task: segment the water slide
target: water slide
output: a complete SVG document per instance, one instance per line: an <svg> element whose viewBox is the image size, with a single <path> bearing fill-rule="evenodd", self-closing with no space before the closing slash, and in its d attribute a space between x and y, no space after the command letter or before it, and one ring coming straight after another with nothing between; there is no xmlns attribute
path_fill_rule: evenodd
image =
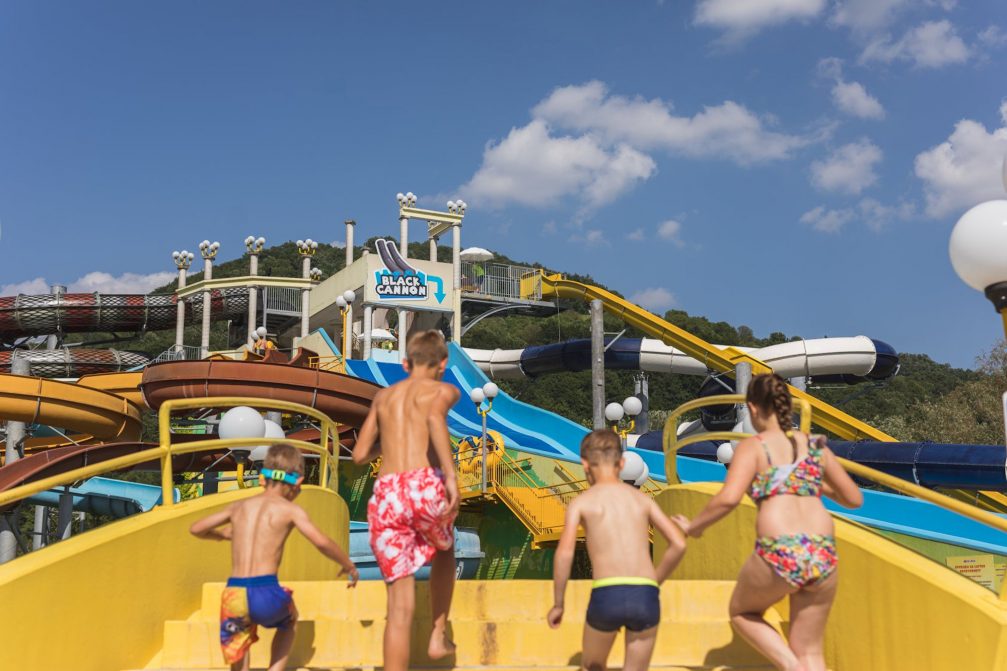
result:
<svg viewBox="0 0 1007 671"><path fill-rule="evenodd" d="M736 365L743 362L751 364L754 373L771 372L772 366L750 354L733 347L718 348L636 305L601 288L566 279L562 275L540 272L521 279L521 292L523 296L541 298L555 297L584 300L600 300L606 310L629 324L696 359L713 371L733 375ZM813 421L822 429L848 441L859 441L863 440L892 443L897 442L895 438L792 386L790 390L794 397L808 402L813 410ZM951 494L997 511L1007 510L1007 496L995 491L974 492L950 490Z"/></svg>
<svg viewBox="0 0 1007 671"><path fill-rule="evenodd" d="M150 357L142 353L110 349L96 349L77 347L62 347L54 350L21 348L0 352L0 372L11 372L12 361L15 357L26 359L29 364L29 375L37 377L52 378L78 378L85 375L125 371L144 366L150 361Z"/></svg>
<svg viewBox="0 0 1007 671"><path fill-rule="evenodd" d="M898 355L888 343L862 336L791 341L761 348L734 348L768 364L784 378L813 377L819 382L842 382L853 383L865 380L883 380L892 377L898 371ZM557 372L591 370L591 340L577 339L559 343L506 350L499 349L491 350L466 348L466 352L483 371L492 377L503 379L519 379ZM611 370L632 370L706 376L710 371L705 364L660 340L647 338L606 339L605 368ZM722 351L728 347L716 345Z"/></svg>

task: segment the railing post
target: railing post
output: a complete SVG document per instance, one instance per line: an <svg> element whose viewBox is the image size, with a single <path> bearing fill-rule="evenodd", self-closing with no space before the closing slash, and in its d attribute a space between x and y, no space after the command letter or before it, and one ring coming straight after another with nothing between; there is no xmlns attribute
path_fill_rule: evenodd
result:
<svg viewBox="0 0 1007 671"><path fill-rule="evenodd" d="M68 486L64 486L59 498L57 524L57 538L60 540L65 540L71 537L72 533L73 503L73 497Z"/></svg>
<svg viewBox="0 0 1007 671"><path fill-rule="evenodd" d="M161 472L162 506L174 506L173 495L173 477L170 444L170 421L171 401L162 404L158 413L159 421L159 441L162 452L161 459Z"/></svg>
<svg viewBox="0 0 1007 671"><path fill-rule="evenodd" d="M327 422L322 424L322 432L320 444L323 451L321 456L320 463L319 485L324 488L328 486L329 471L329 456L330 433L335 427L331 424ZM335 434L338 436L338 432Z"/></svg>

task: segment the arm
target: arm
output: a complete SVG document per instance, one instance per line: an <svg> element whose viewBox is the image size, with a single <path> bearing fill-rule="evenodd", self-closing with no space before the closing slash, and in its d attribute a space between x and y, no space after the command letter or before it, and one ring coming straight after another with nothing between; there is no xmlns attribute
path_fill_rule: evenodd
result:
<svg viewBox="0 0 1007 671"><path fill-rule="evenodd" d="M863 493L845 470L830 449L824 445L825 441L824 437L818 438L822 450L823 476L823 490L825 494L846 508L859 508L863 502Z"/></svg>
<svg viewBox="0 0 1007 671"><path fill-rule="evenodd" d="M565 525L553 558L554 568L553 572L554 588L554 604L547 616L547 622L551 628L557 628L561 623L564 610L565 592L571 571L580 520L579 506L576 499L568 506L565 518Z"/></svg>
<svg viewBox="0 0 1007 671"><path fill-rule="evenodd" d="M231 522L232 507L229 506L221 511L210 515L194 523L190 528L190 533L198 538L206 540L217 540L219 541L231 539L231 529L229 526L222 529L217 528Z"/></svg>
<svg viewBox="0 0 1007 671"><path fill-rule="evenodd" d="M377 410L382 397L382 392L377 393L355 443L352 454L353 462L358 465L368 463L378 457L380 453L380 446L376 442L379 435L379 429L377 421Z"/></svg>
<svg viewBox="0 0 1007 671"><path fill-rule="evenodd" d="M321 531L311 520L307 513L298 506L294 506L295 509L292 516L292 522L301 534L310 542L325 556L338 563L343 568L339 575L346 573L351 577L349 587L355 586L359 578L358 570L345 552L336 542Z"/></svg>
<svg viewBox="0 0 1007 671"><path fill-rule="evenodd" d="M704 509L691 521L682 526L688 535L699 538L706 528L723 518L737 507L751 484L756 474L758 465L757 456L757 439L748 437L737 446L723 486L717 494L713 496ZM681 525L681 520L677 519Z"/></svg>
<svg viewBox="0 0 1007 671"><path fill-rule="evenodd" d="M666 516L653 499L649 499L649 519L654 528L668 541L668 547L656 569L658 584L663 583L670 575L680 562L686 550L686 538L681 529Z"/></svg>
<svg viewBox="0 0 1007 671"><path fill-rule="evenodd" d="M445 487L448 499L448 512L452 515L457 512L460 500L457 484L457 477L451 447L450 436L446 419L448 413L459 397L459 390L452 385L442 384L438 389L437 394L433 401L428 418L428 431L433 448L443 474Z"/></svg>

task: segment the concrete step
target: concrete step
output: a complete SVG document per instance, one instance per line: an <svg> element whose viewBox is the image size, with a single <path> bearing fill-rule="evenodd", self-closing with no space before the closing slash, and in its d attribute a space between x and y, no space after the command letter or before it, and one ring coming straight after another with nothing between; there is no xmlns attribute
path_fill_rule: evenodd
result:
<svg viewBox="0 0 1007 671"><path fill-rule="evenodd" d="M542 623L553 598L551 581L539 580L479 581L457 581L450 615L452 621L535 622ZM338 581L282 583L293 590L295 602L302 619L332 618L355 620L383 620L386 613L386 590L383 583L374 581L362 582L354 589L347 589L347 583ZM661 594L662 620L724 621L734 581L672 581L663 584ZM567 590L565 618L572 622L583 622L590 594L590 581L572 581ZM208 583L203 586L201 608L191 619L219 622L220 595L225 583ZM428 583L417 583L416 619L422 620L430 618Z"/></svg>
<svg viewBox="0 0 1007 671"><path fill-rule="evenodd" d="M452 621L450 634L459 645L457 657L447 661L433 662L426 658L425 649L430 630L429 622L417 622L413 632L411 656L417 667L450 668L460 666L544 666L563 667L579 664L583 624L579 622L566 622L556 631L539 621ZM380 666L384 620L342 620L322 618L300 622L291 661L295 666L326 667L363 667ZM725 616L721 621L704 620L694 621L670 620L661 623L654 658L654 666L765 665L765 660L735 634ZM165 668L190 669L212 668L221 662L218 623L204 620L166 622L161 663ZM260 629L261 640L253 649L253 659L263 660L268 654L273 630ZM621 663L623 644L620 636L613 650L610 663L617 666Z"/></svg>

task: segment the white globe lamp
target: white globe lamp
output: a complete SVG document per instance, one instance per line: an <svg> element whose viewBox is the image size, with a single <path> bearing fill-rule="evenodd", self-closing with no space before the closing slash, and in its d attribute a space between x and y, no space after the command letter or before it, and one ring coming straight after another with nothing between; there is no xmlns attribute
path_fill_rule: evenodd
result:
<svg viewBox="0 0 1007 671"><path fill-rule="evenodd" d="M499 386L492 382L487 382L489 383L484 384L482 388L485 398L491 401L499 394Z"/></svg>
<svg viewBox="0 0 1007 671"><path fill-rule="evenodd" d="M632 396L625 399L622 405L626 415L633 417L637 416L642 412L643 406L641 399L635 396Z"/></svg>
<svg viewBox="0 0 1007 671"><path fill-rule="evenodd" d="M265 326L260 326L255 331L259 338L265 338L267 334L267 330Z"/></svg>
<svg viewBox="0 0 1007 671"><path fill-rule="evenodd" d="M728 464L733 460L734 452L734 447L730 442L726 442L719 445L716 452L717 460L719 463Z"/></svg>
<svg viewBox="0 0 1007 671"><path fill-rule="evenodd" d="M355 301L356 295L353 290L345 290L342 295L343 299L349 304L351 304Z"/></svg>
<svg viewBox="0 0 1007 671"><path fill-rule="evenodd" d="M469 397L472 402L477 405L481 404L485 400L486 396L482 388L475 388L470 391Z"/></svg>
<svg viewBox="0 0 1007 671"><path fill-rule="evenodd" d="M264 420L265 427L264 438L275 438L282 439L287 437L281 425L271 420ZM249 460L255 462L260 462L264 460L271 445L264 445L253 448L249 456Z"/></svg>
<svg viewBox="0 0 1007 671"><path fill-rule="evenodd" d="M616 402L612 402L607 405L605 409L605 417L609 422L614 423L619 422L624 417L625 413L623 405Z"/></svg>
<svg viewBox="0 0 1007 671"><path fill-rule="evenodd" d="M964 282L973 288L984 293L993 304L997 312L1003 314L1005 330L1007 327L1007 200L994 200L979 204L966 212L955 225L949 241L949 254L954 270Z"/></svg>
<svg viewBox="0 0 1007 671"><path fill-rule="evenodd" d="M619 475L620 480L625 482L634 483L643 476L648 469L642 457L637 453L630 451L623 452L624 465Z"/></svg>
<svg viewBox="0 0 1007 671"><path fill-rule="evenodd" d="M218 437L222 439L253 438L259 438L264 436L266 430L265 421L260 413L255 409L245 406L239 406L230 409L224 413L218 426ZM235 448L234 452L247 455L252 448Z"/></svg>

